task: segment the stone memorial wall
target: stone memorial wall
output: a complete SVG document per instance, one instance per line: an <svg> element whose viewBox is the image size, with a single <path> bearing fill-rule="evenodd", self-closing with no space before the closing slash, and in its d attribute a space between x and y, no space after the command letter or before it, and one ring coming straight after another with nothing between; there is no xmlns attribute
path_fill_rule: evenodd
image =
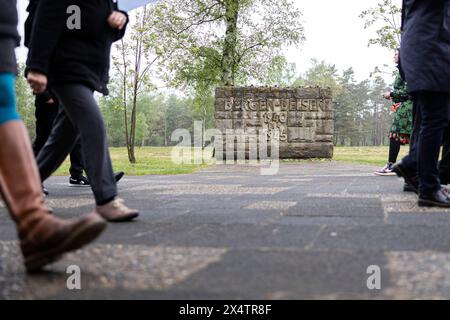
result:
<svg viewBox="0 0 450 320"><path fill-rule="evenodd" d="M334 127L332 94L330 88L309 87L287 88L253 87L218 87L216 90L215 109L216 128L223 133L223 138L216 138L216 158L225 158L225 154L233 149L236 154L239 145L245 144L246 157L249 158L249 145L253 140L258 146L265 145L260 137L265 137L269 141L275 138L279 143L279 155L281 159L332 158L333 154L333 141ZM255 138L255 131L259 134L257 142ZM222 142L224 148L217 148Z"/></svg>

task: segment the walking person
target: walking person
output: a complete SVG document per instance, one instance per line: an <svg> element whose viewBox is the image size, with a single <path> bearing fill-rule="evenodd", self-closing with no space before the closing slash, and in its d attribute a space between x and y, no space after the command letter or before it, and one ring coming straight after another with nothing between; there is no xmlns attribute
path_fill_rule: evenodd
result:
<svg viewBox="0 0 450 320"><path fill-rule="evenodd" d="M441 185L438 161L441 144L447 145L448 141L444 141L448 136L450 121L450 7L450 1L403 0L403 8L401 69L405 76L409 86L409 91L413 95L416 111L420 120L420 129L417 133L417 140L408 157L394 166L393 170L407 182L417 186L419 195L419 206L427 206L450 207L450 199ZM417 170L412 166L417 162Z"/></svg>
<svg viewBox="0 0 450 320"><path fill-rule="evenodd" d="M59 102L55 95L48 90L44 92L36 95L35 99L36 135L35 139L32 145L34 153L36 157L47 142L51 132L57 115L59 110ZM90 187L90 182L84 175L84 169L82 153L80 140L78 139L70 153L69 184L70 187ZM124 175L124 172L119 172L114 175L117 183ZM48 195L48 190L43 188L45 194Z"/></svg>
<svg viewBox="0 0 450 320"><path fill-rule="evenodd" d="M51 132L57 115L59 110L59 102L55 95L48 89L42 93L35 96L35 109L36 127L35 132L36 136L32 145L34 153L36 157L47 142ZM69 186L74 187L90 187L89 180L83 175L84 169L80 140L78 139L70 153ZM24 31L24 35L25 39L24 43L26 47L29 47L32 29L37 7L39 0L30 0L27 8L28 16L25 22ZM117 183L124 175L124 172L120 172L114 175ZM44 186L43 190L46 195L48 195L48 191Z"/></svg>
<svg viewBox="0 0 450 320"><path fill-rule="evenodd" d="M17 31L17 13L15 0L0 0L0 145L0 192L9 212L17 227L18 235L25 266L28 272L36 272L46 265L60 259L64 253L78 249L92 241L103 231L106 226L104 219L97 214L93 213L71 221L63 221L48 213L49 209L44 206L39 175L28 134L17 112L14 84L17 69L14 49L19 45L19 37Z"/></svg>
<svg viewBox="0 0 450 320"><path fill-rule="evenodd" d="M110 54L112 43L123 37L128 20L126 13L118 11L117 3L112 0L78 0L75 8L71 0L39 0L34 19L29 46L26 73L27 79L36 94L44 92L49 84L61 105L48 141L38 155L37 160L41 177L44 182L61 164L72 149L78 138L80 138L85 169L96 201L96 211L107 220L113 222L131 221L139 215L138 211L127 207L122 199L117 197L117 189L109 153L105 127L99 107L93 95L94 90L108 95L107 85L110 62ZM72 19L78 19L79 23L71 25L67 22ZM75 9L75 16L71 12L70 8Z"/></svg>
<svg viewBox="0 0 450 320"><path fill-rule="evenodd" d="M409 143L412 130L412 120L413 104L409 95L407 84L400 74L398 74L393 85L393 90L384 94L384 98L392 101L396 104L391 108L394 113L394 119L390 130L389 139L390 137L389 155L388 162L385 167L374 172L374 174L381 176L392 176L396 174L392 170L393 165L396 163L402 145L405 145ZM394 61L398 68L400 56L400 51L397 49L394 56Z"/></svg>
<svg viewBox="0 0 450 320"><path fill-rule="evenodd" d="M36 95L35 100L36 134L35 140L33 142L33 151L36 157L44 146L48 139L52 130L54 122L59 110L59 104L57 98L47 90L40 94ZM70 167L69 171L70 175L69 182L69 186L78 186L89 187L90 185L88 179L83 174L83 166L81 150L81 145L78 140L70 154ZM44 189L44 193L48 194L48 190Z"/></svg>

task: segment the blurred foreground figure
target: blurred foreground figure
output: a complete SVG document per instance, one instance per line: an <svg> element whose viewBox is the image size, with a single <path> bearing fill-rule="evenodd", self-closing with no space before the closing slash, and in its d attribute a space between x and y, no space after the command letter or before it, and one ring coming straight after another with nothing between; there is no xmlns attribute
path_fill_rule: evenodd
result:
<svg viewBox="0 0 450 320"><path fill-rule="evenodd" d="M443 140L449 138L445 134L449 127L450 121L450 0L403 0L403 28L401 58L401 69L409 86L409 92L413 97L417 114L416 118L420 118L420 129L417 133L417 140L408 156L393 167L394 172L403 177L409 185L418 186L419 196L419 206L429 206L450 207L450 199L447 194L442 188L439 174L438 161L441 144L447 145L448 141ZM444 150L445 157L449 150Z"/></svg>
<svg viewBox="0 0 450 320"><path fill-rule="evenodd" d="M44 266L59 259L64 253L75 250L92 241L102 232L106 225L105 221L98 214L93 213L72 221L65 221L55 218L44 205L42 195L40 179L27 131L21 121L16 108L14 81L17 70L14 49L19 43L19 37L17 31L17 13L15 0L0 0L0 144L0 191L11 216L17 225L18 234L26 268L28 272L34 272L39 270Z"/></svg>

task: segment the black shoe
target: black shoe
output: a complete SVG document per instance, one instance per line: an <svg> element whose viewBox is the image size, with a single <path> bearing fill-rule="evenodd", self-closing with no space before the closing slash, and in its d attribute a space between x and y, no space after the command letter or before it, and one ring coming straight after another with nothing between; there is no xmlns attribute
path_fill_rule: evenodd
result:
<svg viewBox="0 0 450 320"><path fill-rule="evenodd" d="M69 182L69 186L72 187L90 187L90 185L89 181L86 177L82 176L78 177L70 177Z"/></svg>
<svg viewBox="0 0 450 320"><path fill-rule="evenodd" d="M407 185L408 184L412 191L418 194L419 184L417 173L415 171L411 171L407 169L407 168L403 163L403 161L401 161L397 163L392 167L392 171L396 173L398 177L402 177L405 181Z"/></svg>
<svg viewBox="0 0 450 320"><path fill-rule="evenodd" d="M115 181L118 182L121 180L125 173L123 172L117 172L119 173L115 173Z"/></svg>
<svg viewBox="0 0 450 320"><path fill-rule="evenodd" d="M412 192L417 193L417 189L409 184L405 182L403 190L405 192Z"/></svg>
<svg viewBox="0 0 450 320"><path fill-rule="evenodd" d="M439 189L439 190L431 194L426 195L422 194L419 196L419 200L418 203L419 207L439 207L450 208L450 199L445 192L441 189Z"/></svg>
<svg viewBox="0 0 450 320"><path fill-rule="evenodd" d="M44 195L47 196L49 195L49 192L47 188L43 185L42 186L42 190Z"/></svg>

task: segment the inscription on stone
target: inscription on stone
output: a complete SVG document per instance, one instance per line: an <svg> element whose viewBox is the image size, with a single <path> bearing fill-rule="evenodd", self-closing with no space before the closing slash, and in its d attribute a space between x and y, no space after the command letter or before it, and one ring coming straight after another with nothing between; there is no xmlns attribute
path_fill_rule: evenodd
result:
<svg viewBox="0 0 450 320"><path fill-rule="evenodd" d="M333 154L333 141L334 127L332 94L330 89L316 87L284 88L250 87L246 88L224 87L216 88L215 116L217 129L224 133L233 131L240 136L237 140L246 142L247 136L255 135L255 132L264 132L264 136L267 141L278 139L280 146L280 158L331 158ZM224 153L226 149L235 148L234 141L232 145L224 137Z"/></svg>

